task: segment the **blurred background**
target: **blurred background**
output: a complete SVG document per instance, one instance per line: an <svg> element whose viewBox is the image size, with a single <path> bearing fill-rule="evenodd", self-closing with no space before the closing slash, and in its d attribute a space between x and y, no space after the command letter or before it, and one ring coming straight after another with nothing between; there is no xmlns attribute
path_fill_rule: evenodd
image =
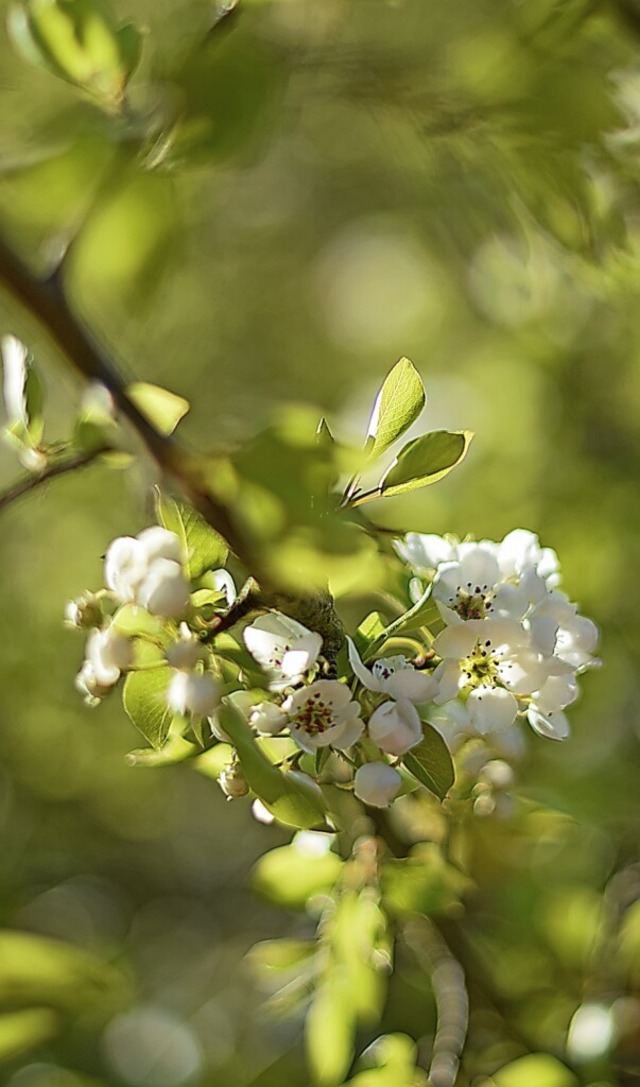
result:
<svg viewBox="0 0 640 1087"><path fill-rule="evenodd" d="M140 0L115 6L146 28L142 61L130 87L131 117L116 120L46 70L28 65L0 32L0 228L25 257L45 272L67 247L67 287L73 304L130 376L165 385L193 402L182 435L199 450L230 445L254 432L282 403L312 403L342 437L359 440L380 378L400 355L410 356L427 384L427 426L474 429L477 437L464 464L441 485L369 510L386 527L500 538L513 527L530 527L562 557L566 591L601 625L603 668L585 678L583 699L572 709L573 739L559 746L528 736L509 817L477 818L464 847L477 888L468 901L467 924L478 946L498 965L510 1028L495 1027L496 1009L472 1027L469 1061L459 1083L480 1083L519 1053L519 1025L553 1053L569 1035L580 1081L599 1086L640 1083L640 858L638 854L640 479L640 8L635 2L468 0L435 5L418 0L249 0L214 29L216 11L202 0ZM90 712L72 689L83 637L61 627L65 601L101 583L101 558L110 540L150 524L152 469L112 471L93 466L4 511L0 535L2 680L0 686L0 925L55 939L109 963L112 975L95 980L89 958L74 960L78 983L61 991L51 963L53 1022L41 1017L24 1046L8 1047L2 1082L11 1087L239 1087L304 1086L299 1023L269 1015L243 955L256 940L313 932L313 919L259 899L249 884L255 858L288 836L253 820L248 802L227 803L214 781L182 767L152 771L127 765L124 754L141 743L115 699ZM0 332L14 332L32 347L45 374L48 438L65 436L82 392L34 324L0 296ZM433 1002L418 965L407 957L395 970L384 1028L410 1031L428 1053L434 1030ZM540 1071L500 1087L570 1087ZM21 474L14 452L0 452L3 484ZM0 999L12 999L11 978L3 983L0 936Z"/></svg>

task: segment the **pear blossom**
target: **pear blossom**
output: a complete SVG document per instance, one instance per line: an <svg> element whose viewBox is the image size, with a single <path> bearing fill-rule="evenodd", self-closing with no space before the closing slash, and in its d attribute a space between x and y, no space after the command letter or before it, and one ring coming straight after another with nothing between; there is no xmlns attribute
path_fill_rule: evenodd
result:
<svg viewBox="0 0 640 1087"><path fill-rule="evenodd" d="M10 425L18 423L27 428L29 423L25 394L25 386L29 353L27 348L14 334L9 334L2 337L0 344L3 366L3 386L4 402Z"/></svg>
<svg viewBox="0 0 640 1087"><path fill-rule="evenodd" d="M105 582L121 603L135 602L143 606L152 614L167 618L179 618L188 607L190 588L182 567L182 546L177 535L159 526L152 526L135 537L119 537L109 545L105 559Z"/></svg>
<svg viewBox="0 0 640 1087"><path fill-rule="evenodd" d="M87 592L76 599L67 602L64 612L65 624L79 629L90 630L101 626L104 618L100 599L95 593Z"/></svg>
<svg viewBox="0 0 640 1087"><path fill-rule="evenodd" d="M166 658L171 667L180 671L191 671L203 657L204 651L202 646L195 635L183 621L180 625L180 637L166 649Z"/></svg>
<svg viewBox="0 0 640 1087"><path fill-rule="evenodd" d="M358 768L354 780L354 791L356 796L366 804L375 807L383 808L389 806L399 793L402 785L402 777L396 769L385 762L369 762Z"/></svg>
<svg viewBox="0 0 640 1087"><path fill-rule="evenodd" d="M218 778L218 784L228 799L232 799L247 796L249 791L249 787L241 767L237 761L232 761L222 769Z"/></svg>
<svg viewBox="0 0 640 1087"><path fill-rule="evenodd" d="M548 678L550 670L545 658L532 647L530 637L521 624L510 620L469 620L462 624L445 628L435 639L433 649L444 661L436 670L435 677L440 681L441 691L437 701L448 701L460 688L481 686L503 686L517 696L528 695L541 688Z"/></svg>
<svg viewBox="0 0 640 1087"><path fill-rule="evenodd" d="M288 717L286 712L280 707L270 702L262 702L253 706L249 713L248 720L250 725L261 735L278 735L288 724Z"/></svg>
<svg viewBox="0 0 640 1087"><path fill-rule="evenodd" d="M282 707L287 714L292 738L305 751L312 753L316 748L330 745L342 751L350 747L362 736L364 724L359 715L360 705L351 699L351 692L346 685L335 680L318 680L296 691L285 700Z"/></svg>
<svg viewBox="0 0 640 1087"><path fill-rule="evenodd" d="M439 692L439 685L432 675L419 671L404 655L396 655L376 660L370 671L363 663L352 639L347 637L349 659L352 670L360 681L368 690L384 693L398 699L403 698L418 704L433 701Z"/></svg>
<svg viewBox="0 0 640 1087"><path fill-rule="evenodd" d="M456 545L447 538L434 534L423 534L412 532L406 534L403 540L396 540L393 546L401 558L417 573L426 574L432 571L442 563L452 561L456 556Z"/></svg>
<svg viewBox="0 0 640 1087"><path fill-rule="evenodd" d="M222 694L221 686L217 679L209 672L199 673L194 671L188 672L176 671L170 682L167 692L167 701L169 706L175 713L184 714L190 713L198 717L209 717L216 710L220 703Z"/></svg>
<svg viewBox="0 0 640 1087"><path fill-rule="evenodd" d="M295 620L281 613L274 611L262 616L246 627L243 633L244 642L249 652L269 676L269 690L280 691L301 682L306 672L315 664L322 647L322 639L320 635L311 631Z"/></svg>
<svg viewBox="0 0 640 1087"><path fill-rule="evenodd" d="M422 723L414 704L406 698L396 701L387 701L378 706L369 719L368 730L369 735L375 744L386 753L395 756L400 756L420 742L423 737Z"/></svg>
<svg viewBox="0 0 640 1087"><path fill-rule="evenodd" d="M121 672L131 667L134 655L133 646L130 639L120 634L110 626L103 630L95 630L89 635L86 645L86 657L99 684L106 686L115 684L119 679Z"/></svg>

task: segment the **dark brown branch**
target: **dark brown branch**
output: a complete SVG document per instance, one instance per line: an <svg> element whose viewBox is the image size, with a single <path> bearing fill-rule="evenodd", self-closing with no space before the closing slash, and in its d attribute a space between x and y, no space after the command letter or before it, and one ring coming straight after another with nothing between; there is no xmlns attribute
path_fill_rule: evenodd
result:
<svg viewBox="0 0 640 1087"><path fill-rule="evenodd" d="M41 324L70 363L85 379L102 383L110 392L120 412L130 422L161 469L174 478L189 499L199 511L225 538L232 549L246 561L245 547L226 506L214 496L202 478L203 474L197 460L173 440L161 435L128 397L124 380L113 363L69 307L63 287L61 269L46 279L38 278L14 252L4 240L0 237L0 285Z"/></svg>
<svg viewBox="0 0 640 1087"><path fill-rule="evenodd" d="M29 473L19 480L0 495L0 512L4 509L22 497L57 477L88 466L104 453L108 451L110 447L105 445L85 453L52 462L40 472L34 473Z"/></svg>

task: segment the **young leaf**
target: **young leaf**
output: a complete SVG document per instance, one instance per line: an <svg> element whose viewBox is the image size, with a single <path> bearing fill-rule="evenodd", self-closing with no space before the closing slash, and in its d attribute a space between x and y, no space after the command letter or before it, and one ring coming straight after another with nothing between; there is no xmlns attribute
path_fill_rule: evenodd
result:
<svg viewBox="0 0 640 1087"><path fill-rule="evenodd" d="M173 714L167 703L166 696L172 672L167 666L143 671L129 673L125 681L123 691L123 703L125 711L133 723L154 748L160 749L167 738Z"/></svg>
<svg viewBox="0 0 640 1087"><path fill-rule="evenodd" d="M295 844L271 849L258 860L252 871L251 880L253 887L262 895L282 908L297 910L304 910L309 899L319 894L327 895L340 877L344 864L336 854L329 852L315 856L298 849Z"/></svg>
<svg viewBox="0 0 640 1087"><path fill-rule="evenodd" d="M228 554L228 549L223 539L203 519L194 509L165 496L158 491L156 499L156 508L159 521L167 529L177 534L181 540L187 557L187 572L191 580L197 579L207 570L223 566Z"/></svg>
<svg viewBox="0 0 640 1087"><path fill-rule="evenodd" d="M302 777L291 772L286 774L271 764L259 746L241 711L226 699L219 712L220 723L235 747L248 784L279 822L302 829L310 829L324 824L324 809L322 795L310 782L307 788Z"/></svg>
<svg viewBox="0 0 640 1087"><path fill-rule="evenodd" d="M425 737L420 744L409 751L404 755L402 761L407 770L422 784L439 798L443 800L455 781L455 770L449 750L443 738L437 730L427 723L423 722Z"/></svg>
<svg viewBox="0 0 640 1087"><path fill-rule="evenodd" d="M0 1062L11 1060L49 1041L59 1030L62 1024L59 1017L52 1009L44 1007L33 1007L0 1014Z"/></svg>
<svg viewBox="0 0 640 1087"><path fill-rule="evenodd" d="M417 438L407 444L400 452L379 483L375 492L368 492L353 501L353 505L357 506L378 497L389 497L402 494L436 482L449 473L465 456L473 436L471 431L460 432L434 431Z"/></svg>
<svg viewBox="0 0 640 1087"><path fill-rule="evenodd" d="M426 395L422 381L417 371L409 359L401 358L391 370L385 379L377 395L369 422L365 451L373 458L381 454L416 421L426 402Z"/></svg>
<svg viewBox="0 0 640 1087"><path fill-rule="evenodd" d="M190 409L190 404L186 399L160 386L143 382L137 382L127 387L126 391L129 398L147 419L162 435L167 436L173 433L178 424Z"/></svg>
<svg viewBox="0 0 640 1087"><path fill-rule="evenodd" d="M336 1087L341 1084L353 1058L356 1023L351 990L347 980L338 970L328 972L321 986L317 989L307 1017L306 1026L306 1046L308 1059L315 1083L320 1087Z"/></svg>

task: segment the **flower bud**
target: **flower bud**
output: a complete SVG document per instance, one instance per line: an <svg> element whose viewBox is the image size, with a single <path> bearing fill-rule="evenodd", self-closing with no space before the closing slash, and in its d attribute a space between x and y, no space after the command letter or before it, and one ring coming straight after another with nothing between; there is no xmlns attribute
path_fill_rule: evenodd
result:
<svg viewBox="0 0 640 1087"><path fill-rule="evenodd" d="M361 766L356 772L354 782L355 795L366 804L381 808L389 806L397 796L402 785L402 779L400 773L386 762L372 762Z"/></svg>
<svg viewBox="0 0 640 1087"><path fill-rule="evenodd" d="M153 560L138 590L138 601L152 614L167 618L178 618L187 610L190 597L189 587L180 564L176 561L160 557Z"/></svg>
<svg viewBox="0 0 640 1087"><path fill-rule="evenodd" d="M90 706L94 706L98 705L100 701L112 692L113 688L113 684L101 684L96 677L92 664L87 660L85 660L79 672L76 676L74 681L74 685L76 689L83 697L86 704Z"/></svg>
<svg viewBox="0 0 640 1087"><path fill-rule="evenodd" d="M152 562L158 558L162 558L181 563L184 557L181 543L177 534L157 525L154 525L140 532L137 537L148 563Z"/></svg>
<svg viewBox="0 0 640 1087"><path fill-rule="evenodd" d="M88 630L100 627L103 620L103 613L100 600L94 593L87 592L75 600L69 601L65 607L65 621L67 625L82 629Z"/></svg>
<svg viewBox="0 0 640 1087"><path fill-rule="evenodd" d="M180 631L180 638L166 649L166 657L168 662L175 670L191 671L203 657L203 648L196 637L189 629L186 623L182 623Z"/></svg>
<svg viewBox="0 0 640 1087"><path fill-rule="evenodd" d="M137 539L130 537L119 537L111 543L106 553L104 571L106 585L112 590L122 603L133 602L136 597L136 592L147 571L147 560L143 548Z"/></svg>
<svg viewBox="0 0 640 1087"><path fill-rule="evenodd" d="M184 715L190 713L199 717L209 717L219 705L221 697L221 691L220 684L210 672L201 673L191 672L176 672L170 682L167 693L167 699L169 706L174 712Z"/></svg>
<svg viewBox="0 0 640 1087"><path fill-rule="evenodd" d="M104 630L94 630L88 637L86 647L86 658L91 667L97 683L103 686L111 686L118 682L121 672L131 667L133 660L134 652L131 640L118 633L112 627L108 627Z"/></svg>
<svg viewBox="0 0 640 1087"><path fill-rule="evenodd" d="M282 731L288 724L288 716L280 707L270 702L263 702L254 706L249 714L248 720L250 725L259 733L263 735L276 735Z"/></svg>
<svg viewBox="0 0 640 1087"><path fill-rule="evenodd" d="M238 762L232 762L223 768L218 778L218 783L228 799L242 797L247 795L249 791L249 787L241 767Z"/></svg>
<svg viewBox="0 0 640 1087"><path fill-rule="evenodd" d="M396 756L402 755L421 740L423 735L420 717L414 705L407 699L401 699L396 702L388 701L379 706L370 717L368 729L371 739L386 753Z"/></svg>

